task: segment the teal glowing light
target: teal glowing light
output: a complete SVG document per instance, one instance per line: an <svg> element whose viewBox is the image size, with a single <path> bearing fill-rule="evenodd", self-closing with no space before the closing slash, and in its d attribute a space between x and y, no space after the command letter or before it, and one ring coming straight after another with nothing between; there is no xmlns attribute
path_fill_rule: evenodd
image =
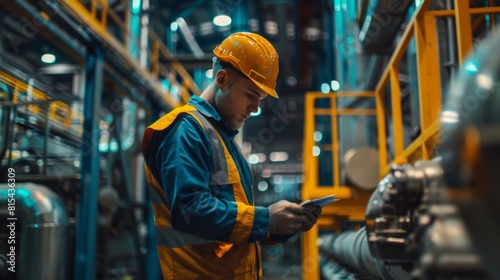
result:
<svg viewBox="0 0 500 280"><path fill-rule="evenodd" d="M132 8L133 12L137 12L140 8L141 4L141 0L132 0Z"/></svg>
<svg viewBox="0 0 500 280"><path fill-rule="evenodd" d="M465 63L464 68L469 74L474 74L478 71L478 67L476 62L471 60Z"/></svg>

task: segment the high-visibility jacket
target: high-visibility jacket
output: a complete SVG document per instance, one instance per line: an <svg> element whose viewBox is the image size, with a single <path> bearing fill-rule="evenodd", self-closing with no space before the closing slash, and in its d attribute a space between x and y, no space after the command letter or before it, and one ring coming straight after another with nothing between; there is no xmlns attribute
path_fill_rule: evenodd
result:
<svg viewBox="0 0 500 280"><path fill-rule="evenodd" d="M154 213L159 258L164 279L261 279L262 275L259 240L263 240L267 237L269 213L267 208L254 206L250 183L250 190L243 188L241 175L250 172L247 164L236 164L244 159L239 150L227 146L236 144L229 142L221 132L206 117L212 117L220 122L220 117L207 102L196 96L190 100L189 104L176 109L161 118L146 129L142 144L143 153L146 160L145 168L150 197ZM176 173L178 167L183 165L193 166L191 171L184 174ZM205 145L206 155L189 145ZM193 127L194 131L179 133L187 126ZM198 132L200 139L189 139ZM169 142L173 147L166 147ZM190 142L198 140L195 144Z"/></svg>

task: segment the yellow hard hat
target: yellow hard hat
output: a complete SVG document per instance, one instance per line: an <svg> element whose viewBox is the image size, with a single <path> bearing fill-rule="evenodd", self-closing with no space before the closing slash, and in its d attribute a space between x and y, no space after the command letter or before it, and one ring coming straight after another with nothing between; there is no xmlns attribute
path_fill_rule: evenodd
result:
<svg viewBox="0 0 500 280"><path fill-rule="evenodd" d="M241 72L266 93L276 98L279 98L275 90L279 67L279 61L278 53L270 42L266 39L258 34L246 32L237 32L229 36L219 45L213 51L217 58L223 61L228 62L234 67Z"/></svg>

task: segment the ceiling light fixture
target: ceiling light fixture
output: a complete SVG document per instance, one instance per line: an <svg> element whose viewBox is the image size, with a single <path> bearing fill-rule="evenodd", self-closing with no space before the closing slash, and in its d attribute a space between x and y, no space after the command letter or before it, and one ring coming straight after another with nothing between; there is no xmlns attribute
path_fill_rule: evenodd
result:
<svg viewBox="0 0 500 280"><path fill-rule="evenodd" d="M54 63L56 60L56 59L55 55L48 53L47 54L43 54L41 58L41 61L45 63L50 64Z"/></svg>
<svg viewBox="0 0 500 280"><path fill-rule="evenodd" d="M330 85L327 83L323 83L321 86L321 92L325 94L329 93L330 91Z"/></svg>
<svg viewBox="0 0 500 280"><path fill-rule="evenodd" d="M226 26L230 25L232 21L231 17L230 17L226 15L219 15L213 18L213 24L217 26Z"/></svg>
<svg viewBox="0 0 500 280"><path fill-rule="evenodd" d="M338 91L340 88L340 83L336 80L332 80L331 83L331 89L334 91Z"/></svg>
<svg viewBox="0 0 500 280"><path fill-rule="evenodd" d="M205 74L206 76L206 78L211 79L213 78L213 71L212 69L208 69Z"/></svg>
<svg viewBox="0 0 500 280"><path fill-rule="evenodd" d="M175 32L176 30L177 32L178 27L178 23L174 21L174 22L171 23L170 26L171 31Z"/></svg>

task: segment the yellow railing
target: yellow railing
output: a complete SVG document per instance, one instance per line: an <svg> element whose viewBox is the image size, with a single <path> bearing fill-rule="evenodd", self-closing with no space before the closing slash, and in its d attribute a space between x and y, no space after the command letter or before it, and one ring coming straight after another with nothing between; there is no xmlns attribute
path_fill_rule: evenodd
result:
<svg viewBox="0 0 500 280"><path fill-rule="evenodd" d="M455 0L455 10L428 10L432 0L424 0L413 15L374 91L363 93L363 97L374 97L376 101L376 111L379 152L379 173L381 178L387 174L394 163L413 162L419 159L430 159L434 156L433 151L439 140L439 115L441 108L441 84L436 21L436 17L455 17L456 26L458 55L460 66L473 46L472 32L475 28L477 21L471 24L471 15L477 15L496 14L500 13L500 7L469 8L469 1ZM306 97L304 141L304 168L305 180L302 191L304 199L319 197L332 193L336 193L343 197L350 198L351 191L347 188L339 185L339 162L337 137L338 133L335 120L338 113L336 99L353 93L336 93L331 97L322 97L315 93L308 93ZM401 90L398 77L399 73L398 66L412 39L415 39L420 110L420 122L421 134L407 146L404 146L403 128L401 104ZM302 236L302 261L303 279L319 280L318 233L319 228L331 228L335 223L335 219L331 216L342 216L357 220L361 208L364 213L368 197L360 197L356 200L348 200L343 204L337 203L324 209L317 226ZM317 158L312 155L312 148L315 144L312 138L314 131L314 120L317 115L329 115L332 119L332 145L334 173L335 179L334 186L319 186L317 180L319 163ZM393 159L389 160L390 156L387 147L386 112L383 101L387 88L389 89L392 114L392 149ZM332 108L318 110L313 106L316 98L330 98ZM344 208L344 212L338 208Z"/></svg>
<svg viewBox="0 0 500 280"><path fill-rule="evenodd" d="M369 192L356 192L357 200L352 200L354 193L351 187L341 185L340 178L340 168L339 141L338 116L376 116L376 109L349 109L338 107L339 99L348 98L375 98L374 92L345 92L327 95L319 92L308 92L305 97L304 142L304 169L305 179L302 190L302 200L333 194L342 201L324 208L317 226L313 228L302 236L302 268L304 277L319 274L318 267L318 248L317 243L319 232L319 228L333 230L339 230L341 225L334 217L342 217L347 220L360 221L364 219L366 204L369 198ZM311 152L314 146L320 147L321 153L332 152L332 165L333 186L318 183L318 178L320 167L320 157L313 156ZM331 131L331 143L324 142L320 144L316 143L313 136L317 130L316 121L317 116L327 117L331 123L331 127L323 128ZM328 108L318 108L317 105L322 102L330 105Z"/></svg>
<svg viewBox="0 0 500 280"><path fill-rule="evenodd" d="M131 10L128 4L129 0L121 0L121 3L124 8L124 15L120 16L108 7L107 0L92 0L88 1L68 0L57 0L66 10L84 25L95 35L100 38L118 54L126 63L130 69L135 71L147 80L157 93L161 93L165 100L172 108L188 101L192 94L200 95L200 90L193 80L191 76L183 66L177 61L174 58L165 45L151 29L147 27L147 31L142 30L139 32L147 32L147 44L134 37L129 31ZM161 88L160 78L169 80L170 85L178 86L181 97L180 102L170 96L170 93ZM142 53L148 54L146 60L142 60L131 55L129 51L131 44L136 45L140 57ZM163 65L161 61L169 61Z"/></svg>
<svg viewBox="0 0 500 280"><path fill-rule="evenodd" d="M332 95L326 95L319 92L308 92L305 98L305 111L306 112L304 123L304 155L308 154L304 158L305 178L304 187L302 193L302 199L306 200L311 198L315 198L335 193L337 198L344 199L352 197L352 192L350 187L340 186L339 148L338 134L338 125L337 120L338 116L355 115L361 116L366 115L371 115L375 116L376 112L375 109L340 109L337 105L337 99L342 98L375 98L374 92L345 92ZM321 152L332 152L333 180L333 186L328 186L320 185L318 182L319 158L312 156L311 151L316 144L313 137L314 133L317 129L315 119L318 116L327 116L331 121L331 143L326 143L321 146ZM316 108L315 104L319 101L326 101L330 104L329 108Z"/></svg>
<svg viewBox="0 0 500 280"><path fill-rule="evenodd" d="M82 132L83 115L78 111L73 110L70 105L60 101L51 101L47 95L41 91L21 81L2 71L0 71L0 81L13 89L13 100L14 105L19 104L19 107L26 107L26 112L27 112L36 116L43 116L48 108L48 116L51 123L60 125L63 128L67 130L71 130L80 135ZM28 94L32 95L28 100ZM21 104L24 102L28 103L25 105ZM30 103L36 103L34 104L28 104Z"/></svg>

